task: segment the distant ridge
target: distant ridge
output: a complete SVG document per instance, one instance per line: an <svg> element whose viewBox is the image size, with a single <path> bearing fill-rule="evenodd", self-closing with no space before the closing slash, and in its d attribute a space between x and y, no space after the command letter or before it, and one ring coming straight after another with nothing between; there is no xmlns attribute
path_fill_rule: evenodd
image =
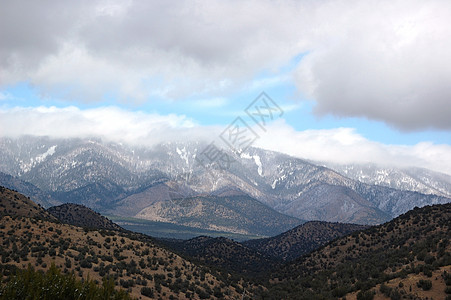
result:
<svg viewBox="0 0 451 300"><path fill-rule="evenodd" d="M256 250L250 248L240 243L230 239L222 237L215 238L204 236L200 236L195 238L187 240L164 240L163 242L176 252L209 266L220 267L230 272L235 272L250 275L260 275L269 271L277 265L280 261L271 258Z"/></svg>
<svg viewBox="0 0 451 300"><path fill-rule="evenodd" d="M53 206L62 204L62 202L57 199L50 194L42 190L31 183L22 180L18 178L2 172L0 172L0 185L12 190L15 190L24 195L32 198L34 202L39 204L46 208Z"/></svg>
<svg viewBox="0 0 451 300"><path fill-rule="evenodd" d="M250 240L242 243L247 247L255 249L269 256L289 261L297 258L304 254L308 253L324 245L334 239L346 235L350 233L368 228L368 226L354 224L336 223L317 221L310 221L274 237L260 239Z"/></svg>

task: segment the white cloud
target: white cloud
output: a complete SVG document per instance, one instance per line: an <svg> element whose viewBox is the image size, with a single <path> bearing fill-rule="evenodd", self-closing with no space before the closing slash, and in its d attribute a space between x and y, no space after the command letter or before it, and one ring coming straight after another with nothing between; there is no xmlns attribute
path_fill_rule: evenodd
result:
<svg viewBox="0 0 451 300"><path fill-rule="evenodd" d="M200 138L207 135L195 122L183 116L172 114L166 115L150 114L138 111L138 112L127 111L116 107L104 107L92 109L81 110L75 107L58 108L54 107L38 107L34 108L17 107L8 109L0 109L0 136L17 137L23 135L46 136L58 138L93 137L100 137L110 141L146 145L150 146L170 140L178 140L183 141L187 136L186 132L193 132L190 138Z"/></svg>
<svg viewBox="0 0 451 300"><path fill-rule="evenodd" d="M324 130L315 130L297 131L287 124L282 120L273 123L267 127L267 133L261 135L260 139L256 141L256 146L266 149L280 152L306 159L325 162L346 163L373 163L388 166L413 166L426 168L444 173L451 174L451 146L434 144L430 142L422 142L415 145L389 145L371 141L358 134L354 128L340 128Z"/></svg>
<svg viewBox="0 0 451 300"><path fill-rule="evenodd" d="M198 126L196 122L185 117L173 114L169 115L151 114L139 111L135 112L121 109L116 107L105 107L81 110L75 107L58 108L54 107L42 107L32 108L17 107L0 109L0 136L17 137L23 135L47 136L56 138L99 137L109 141L120 142L150 146L169 141L199 141L212 142L225 129L221 126ZM402 145L387 145L368 140L360 135L353 128L341 128L326 130L315 130L297 131L283 120L279 120L268 125L264 134L257 126L253 129L259 133L260 138L256 141L255 146L284 153L301 158L319 161L327 161L339 163L366 162L397 166L416 166L451 174L451 145L439 145L427 142L420 143L412 146ZM218 139L218 145L222 144Z"/></svg>

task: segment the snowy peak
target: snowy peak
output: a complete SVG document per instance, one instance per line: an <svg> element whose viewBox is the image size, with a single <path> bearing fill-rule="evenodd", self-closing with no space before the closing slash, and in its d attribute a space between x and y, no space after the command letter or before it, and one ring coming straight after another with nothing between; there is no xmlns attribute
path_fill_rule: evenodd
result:
<svg viewBox="0 0 451 300"><path fill-rule="evenodd" d="M412 167L410 168L399 168L378 166L373 164L350 164L344 165L325 163L326 166L350 178L364 183L389 187L396 189L407 191L413 191L425 194L432 194L447 197L451 197L451 176L425 169Z"/></svg>

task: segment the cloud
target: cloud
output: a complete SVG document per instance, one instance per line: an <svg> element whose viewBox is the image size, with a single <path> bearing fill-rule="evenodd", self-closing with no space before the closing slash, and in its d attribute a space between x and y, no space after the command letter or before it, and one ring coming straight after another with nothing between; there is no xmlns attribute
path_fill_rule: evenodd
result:
<svg viewBox="0 0 451 300"><path fill-rule="evenodd" d="M358 134L354 128L340 128L320 130L313 130L297 131L282 120L280 120L267 127L267 133L261 135L259 140L256 141L256 146L266 149L285 153L293 156L316 161L339 163L370 163L379 164L385 166L392 166L405 167L412 166L421 167L449 174L451 174L451 146L436 144L429 142L422 142L415 145L392 145L371 141Z"/></svg>
<svg viewBox="0 0 451 300"><path fill-rule="evenodd" d="M120 99L132 98L138 101L145 101L153 97L178 98L195 95L204 95L218 97L227 90L244 86L246 81L251 79L257 71L272 67L276 68L294 53L281 36L287 37L292 29L281 23L270 26L267 21L276 17L280 18L295 20L295 13L289 9L294 5L276 6L270 1L227 2L219 1L152 1L148 2L118 1L81 1L74 5L65 5L58 1L45 1L30 7L28 2L11 1L2 6L0 14L0 33L2 40L0 47L0 83L6 85L26 80L40 88L42 92L68 99L81 99L87 101L101 101L104 93L116 94Z"/></svg>
<svg viewBox="0 0 451 300"><path fill-rule="evenodd" d="M107 141L146 146L150 147L167 141L203 141L208 143L214 140L226 147L217 137L225 128L221 126L200 126L194 121L181 115L172 114L168 115L151 114L140 111L131 111L113 107L104 107L84 110L74 107L57 108L53 107L39 107L33 108L16 107L12 108L0 108L0 137L18 137L24 135L47 136L55 138L79 138L100 137ZM428 142L424 142L413 146L399 145L387 145L368 140L351 128L341 128L326 130L315 130L297 131L282 119L274 122L265 127L267 131L263 132L255 124L254 131L258 133L259 137L254 145L261 148L280 152L305 159L328 162L343 163L373 163L394 166L413 166L422 167L441 172L451 174L451 145L439 145Z"/></svg>
<svg viewBox="0 0 451 300"><path fill-rule="evenodd" d="M321 35L313 42L311 50L299 64L296 77L299 88L309 97L317 102L315 111L318 115L331 114L344 117L354 116L380 120L406 131L430 128L451 130L451 104L450 99L451 87L448 83L451 79L451 1L392 1L388 3L384 1L354 1L342 2L336 1L330 3L318 11L318 20L329 20L334 28L319 24L318 30Z"/></svg>
<svg viewBox="0 0 451 300"><path fill-rule="evenodd" d="M56 138L77 138L100 137L108 141L129 143L150 146L170 140L176 140L185 141L188 135L192 139L202 139L208 136L207 129L199 128L194 121L183 116L172 114L166 115L150 114L139 111L135 112L125 110L115 107L104 107L82 110L73 106L64 108L48 107L20 107L0 109L0 136L17 137L24 135L45 136Z"/></svg>
<svg viewBox="0 0 451 300"><path fill-rule="evenodd" d="M75 101L103 101L105 95L123 101L139 103L157 98L224 98L239 90L287 81L296 85L299 92L317 102L315 113L319 115L331 114L344 117L355 116L383 121L403 130L418 130L428 128L451 130L451 108L449 97L451 93L451 3L447 1L398 0L342 1L272 1L268 0L228 1L79 1L73 3L51 0L30 3L30 1L2 1L0 15L0 88L26 80L44 95ZM269 74L265 80L254 80L262 73ZM294 59L304 53L299 63ZM284 68L291 63L298 64L290 68Z"/></svg>

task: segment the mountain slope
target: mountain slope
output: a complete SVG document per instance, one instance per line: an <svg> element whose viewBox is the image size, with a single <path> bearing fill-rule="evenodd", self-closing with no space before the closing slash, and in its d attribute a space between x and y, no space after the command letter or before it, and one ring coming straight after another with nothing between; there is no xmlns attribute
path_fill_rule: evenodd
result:
<svg viewBox="0 0 451 300"><path fill-rule="evenodd" d="M244 245L248 247L259 251L269 256L289 261L297 258L304 254L308 253L339 237L346 235L355 231L359 231L368 227L354 224L334 223L315 221L310 221L277 236L268 238L251 240L243 242Z"/></svg>
<svg viewBox="0 0 451 300"><path fill-rule="evenodd" d="M230 272L249 275L260 275L269 271L279 263L258 251L249 248L240 243L223 237L215 238L201 236L188 240L168 240L164 241L171 249L183 255L196 260L203 264L217 268L221 268Z"/></svg>
<svg viewBox="0 0 451 300"><path fill-rule="evenodd" d="M234 299L238 298L243 288L239 281L225 281L205 268L184 259L170 251L155 244L153 239L140 234L125 232L102 230L88 230L78 227L58 222L43 209L35 205L33 213L28 217L28 211L23 211L34 205L26 197L16 192L2 188L2 203L15 202L16 207L22 208L14 211L7 211L8 215L0 215L0 252L1 256L0 271L0 276L6 276L30 264L38 270L48 270L52 264L65 272L73 272L78 279L89 278L101 282L103 278L111 277L116 287L120 287L127 290L135 297L147 298L204 299ZM41 216L50 216L46 219L38 218Z"/></svg>
<svg viewBox="0 0 451 300"><path fill-rule="evenodd" d="M447 197L451 197L451 176L425 169L410 167L398 168L394 167L380 166L373 164L348 164L344 165L328 163L323 163L328 167L349 178L365 183L373 185L379 185L405 191L412 191L427 194L432 194Z"/></svg>
<svg viewBox="0 0 451 300"><path fill-rule="evenodd" d="M405 282L396 287L396 293L405 295L409 297L418 297L419 292L426 297L430 298L438 293L438 299L445 299L444 284L444 279L451 268L451 245L449 241L450 234L451 204L445 204L417 208L406 213L387 223L340 238L319 249L292 262L271 275L270 293L261 296L272 298L295 299L329 298L342 297L350 293L354 296L374 293L381 295L380 284L390 285L393 289L392 281ZM429 292L421 287L424 281L431 281L431 286L436 287ZM418 286L412 288L413 279Z"/></svg>
<svg viewBox="0 0 451 300"><path fill-rule="evenodd" d="M363 183L346 177L328 168L316 165L310 162L279 153L253 148L238 156L225 148L223 153L234 159L229 167L222 170L215 167L214 163L203 167L196 159L201 158L207 145L199 142L183 143L166 143L150 148L103 142L98 139L70 139L62 140L34 137L23 137L18 139L0 139L0 170L32 183L41 189L69 202L83 204L102 212L117 205L129 216L135 208L133 194L138 202L145 198L142 193L158 184L170 185L173 193L184 197L216 195L225 190L238 190L282 213L301 219L374 224L382 223L405 212L414 207L442 203L449 203L450 199L442 196L422 194L414 191L403 191L384 186ZM422 181L426 182L426 176L424 172Z"/></svg>
<svg viewBox="0 0 451 300"><path fill-rule="evenodd" d="M10 189L15 190L24 195L30 197L32 197L33 201L43 206L44 207L48 207L61 204L61 202L54 197L49 193L43 191L34 185L28 182L22 180L16 177L0 172L0 185Z"/></svg>
<svg viewBox="0 0 451 300"><path fill-rule="evenodd" d="M170 201L153 201L153 199L149 199L147 206L137 213L135 217L149 220L167 222L193 227L211 230L222 231L244 234L253 234L263 236L269 236L281 233L298 225L304 222L296 218L281 214L258 201L246 195L222 197L212 196L199 196L187 198L173 199ZM113 214L120 211L121 207L112 211Z"/></svg>
<svg viewBox="0 0 451 300"><path fill-rule="evenodd" d="M114 223L105 217L94 211L93 210L81 205L68 203L61 205L48 208L47 211L56 218L62 222L68 224L74 225L80 227L84 227L94 229L121 230L124 230L120 226Z"/></svg>

